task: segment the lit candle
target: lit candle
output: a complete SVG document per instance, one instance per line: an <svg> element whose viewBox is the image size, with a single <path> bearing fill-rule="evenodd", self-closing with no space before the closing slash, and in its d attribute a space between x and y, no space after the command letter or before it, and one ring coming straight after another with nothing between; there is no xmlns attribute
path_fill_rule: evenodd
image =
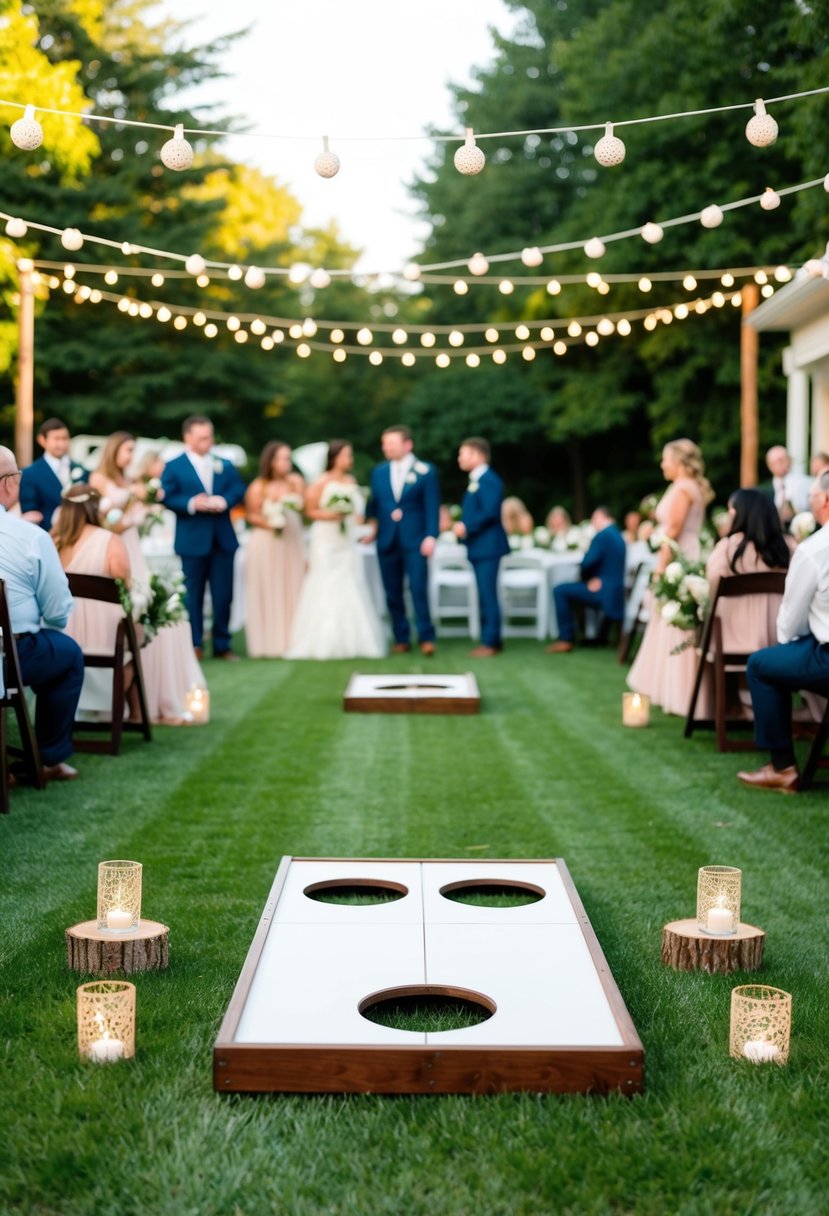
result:
<svg viewBox="0 0 829 1216"><path fill-rule="evenodd" d="M766 1062L770 1062L776 1060L780 1054L780 1049L773 1043L766 1040L750 1040L745 1043L743 1053L745 1057L755 1063Z"/></svg>
<svg viewBox="0 0 829 1216"><path fill-rule="evenodd" d="M724 934L732 934L733 930L733 918L731 910L724 906L721 896L717 905L708 909L706 920L706 928L709 933Z"/></svg>
<svg viewBox="0 0 829 1216"><path fill-rule="evenodd" d="M650 701L647 695L635 693L623 693L623 725L629 727L643 727L649 725L649 711Z"/></svg>
<svg viewBox="0 0 829 1216"><path fill-rule="evenodd" d="M133 919L131 913L120 908L114 908L107 911L106 916L106 926L108 930L127 930L133 928Z"/></svg>
<svg viewBox="0 0 829 1216"><path fill-rule="evenodd" d="M99 1040L94 1041L90 1044L89 1055L90 1059L97 1062L106 1062L113 1061L123 1058L124 1052L124 1044L122 1040L109 1038L109 1033L105 1031L103 1037Z"/></svg>
<svg viewBox="0 0 829 1216"><path fill-rule="evenodd" d="M185 694L186 711L191 721L195 724L206 724L209 720L210 699L209 690L195 687Z"/></svg>

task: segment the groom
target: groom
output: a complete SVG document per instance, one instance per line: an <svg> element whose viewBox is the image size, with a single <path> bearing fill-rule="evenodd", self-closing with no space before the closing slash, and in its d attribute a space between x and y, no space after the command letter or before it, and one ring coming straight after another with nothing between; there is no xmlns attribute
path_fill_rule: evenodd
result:
<svg viewBox="0 0 829 1216"><path fill-rule="evenodd" d="M376 535L378 559L394 636L393 654L410 651L410 627L404 604L404 577L408 577L415 613L418 638L422 654L430 657L435 651L435 631L430 616L428 600L428 560L434 549L439 529L440 492L435 467L414 457L412 434L406 426L398 425L384 430L381 441L385 461L372 471L366 517L376 520Z"/></svg>
<svg viewBox="0 0 829 1216"><path fill-rule="evenodd" d="M181 559L194 648L198 659L203 658L203 601L206 587L209 581L213 611L212 641L214 658L229 660L238 658L230 648L229 622L232 599L234 558L238 543L230 517L230 509L242 501L246 489L233 464L212 454L214 431L209 418L191 415L183 424L184 452L166 465L162 478L165 506L177 516L174 549Z"/></svg>

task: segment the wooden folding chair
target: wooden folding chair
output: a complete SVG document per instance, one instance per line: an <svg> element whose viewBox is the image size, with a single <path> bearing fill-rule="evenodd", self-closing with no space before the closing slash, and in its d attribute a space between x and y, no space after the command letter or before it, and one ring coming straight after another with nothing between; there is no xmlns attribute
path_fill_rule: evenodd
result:
<svg viewBox="0 0 829 1216"><path fill-rule="evenodd" d="M816 729L814 738L810 748L806 762L801 772L799 780L799 787L802 792L812 787L818 767L824 766L826 762L822 760L824 750L829 738L829 699L822 718Z"/></svg>
<svg viewBox="0 0 829 1216"><path fill-rule="evenodd" d="M722 601L752 595L783 595L787 573L782 571L731 575L719 580L704 623L699 649L699 658L684 732L685 738L690 738L695 728L715 728L718 751L753 750L754 740L735 740L728 737L728 728L744 729L754 725L744 720L728 719L726 709L726 674L744 672L752 652L726 652L723 647L722 623L716 608ZM712 666L714 687L714 719L696 719L695 712L707 663Z"/></svg>
<svg viewBox="0 0 829 1216"><path fill-rule="evenodd" d="M36 789L43 789L45 785L38 743L32 727L24 690L15 638L12 629L5 589L5 580L0 580L0 670L0 763L2 769L0 787L0 813L9 813L9 757L21 758L29 781ZM8 744L7 712L10 708L15 712L21 742L19 747Z"/></svg>
<svg viewBox="0 0 829 1216"><path fill-rule="evenodd" d="M118 755L123 731L142 732L145 741L151 741L151 728L147 706L139 646L133 620L125 611L118 622L113 651L108 654L84 654L85 669L100 668L113 671L111 717L109 721L75 721L73 731L73 741L75 750ZM120 596L116 580L102 576L68 573L69 587L74 599L86 599L120 606ZM124 708L126 696L125 662L131 659L133 666L133 685L136 689L139 703L139 718L134 721L124 721ZM78 732L106 732L110 737L105 741L74 738Z"/></svg>

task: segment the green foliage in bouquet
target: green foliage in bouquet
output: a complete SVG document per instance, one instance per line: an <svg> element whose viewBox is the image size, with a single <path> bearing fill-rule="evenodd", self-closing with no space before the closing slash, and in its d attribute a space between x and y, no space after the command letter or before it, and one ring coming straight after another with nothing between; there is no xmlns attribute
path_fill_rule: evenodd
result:
<svg viewBox="0 0 829 1216"><path fill-rule="evenodd" d="M687 631L689 636L672 650L672 654L679 653L693 643L693 634L702 622L710 595L710 590L704 563L690 559L680 552L676 553L664 571L655 577L653 590L656 606L664 621L683 631Z"/></svg>
<svg viewBox="0 0 829 1216"><path fill-rule="evenodd" d="M189 619L184 600L185 589L182 575L176 574L165 578L153 572L150 577L149 588L145 589L135 582L131 589L120 579L116 580L122 606L125 612L134 618L143 631L143 646L156 637L160 629Z"/></svg>

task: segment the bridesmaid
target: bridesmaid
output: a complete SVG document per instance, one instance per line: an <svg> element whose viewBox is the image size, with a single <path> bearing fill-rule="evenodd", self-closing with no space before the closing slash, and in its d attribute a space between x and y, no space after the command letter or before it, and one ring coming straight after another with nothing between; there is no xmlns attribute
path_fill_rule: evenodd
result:
<svg viewBox="0 0 829 1216"><path fill-rule="evenodd" d="M684 716L687 712L695 676L696 652L692 645L675 654L673 649L688 641L688 634L665 621L657 608L653 607L641 645L627 678L628 685L633 691L645 694L666 713ZM699 447L688 438L668 442L662 451L661 468L665 479L671 484L656 507L657 525L688 559L695 560L700 558L700 534L706 507L713 497L713 492L704 474L704 464ZM673 556L671 547L664 543L659 552L654 574L662 574Z"/></svg>
<svg viewBox="0 0 829 1216"><path fill-rule="evenodd" d="M306 487L301 476L293 470L291 449L288 444L275 440L266 444L260 456L259 475L249 486L245 497L246 519L251 528L245 554L246 646L248 657L281 657L287 650L305 568L302 516ZM293 506L279 506L286 498Z"/></svg>

